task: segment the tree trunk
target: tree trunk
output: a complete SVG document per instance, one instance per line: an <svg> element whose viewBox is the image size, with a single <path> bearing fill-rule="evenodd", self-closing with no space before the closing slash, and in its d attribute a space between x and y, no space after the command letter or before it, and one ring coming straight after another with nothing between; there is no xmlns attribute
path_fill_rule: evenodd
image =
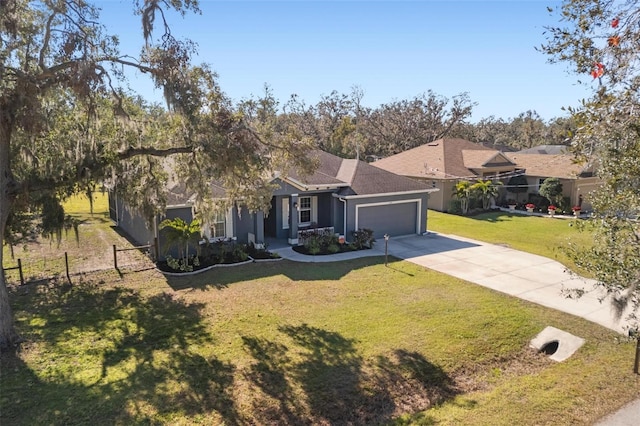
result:
<svg viewBox="0 0 640 426"><path fill-rule="evenodd" d="M0 267L0 309L0 350L4 350L18 343L19 339L14 326L12 311L9 302L9 296L6 284L3 259L4 237L8 218L15 199L16 183L10 169L10 152L11 124L7 116L0 116Z"/></svg>

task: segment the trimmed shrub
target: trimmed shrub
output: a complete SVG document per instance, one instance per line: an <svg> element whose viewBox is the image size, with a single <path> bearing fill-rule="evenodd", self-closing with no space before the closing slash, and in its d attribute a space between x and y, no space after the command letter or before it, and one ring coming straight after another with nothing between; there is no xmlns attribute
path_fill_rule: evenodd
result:
<svg viewBox="0 0 640 426"><path fill-rule="evenodd" d="M462 215L462 213L461 200L457 199L454 198L449 201L448 213L452 214L461 215Z"/></svg>
<svg viewBox="0 0 640 426"><path fill-rule="evenodd" d="M376 240L373 236L373 230L364 228L362 228L352 232L353 238L353 243L352 241L353 246L357 249L361 249L366 247L368 248L372 248Z"/></svg>

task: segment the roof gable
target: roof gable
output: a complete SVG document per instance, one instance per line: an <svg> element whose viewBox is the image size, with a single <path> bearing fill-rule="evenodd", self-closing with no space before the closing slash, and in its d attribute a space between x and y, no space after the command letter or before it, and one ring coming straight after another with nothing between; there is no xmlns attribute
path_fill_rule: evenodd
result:
<svg viewBox="0 0 640 426"><path fill-rule="evenodd" d="M491 151L475 150L462 150L463 165L468 169L476 169L511 166L516 166L513 162L501 152L492 150Z"/></svg>

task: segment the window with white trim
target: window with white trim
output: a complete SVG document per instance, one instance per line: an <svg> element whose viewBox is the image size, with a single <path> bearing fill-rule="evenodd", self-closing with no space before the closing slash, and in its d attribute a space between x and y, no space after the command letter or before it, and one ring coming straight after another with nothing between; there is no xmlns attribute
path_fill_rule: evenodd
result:
<svg viewBox="0 0 640 426"><path fill-rule="evenodd" d="M317 221L317 196L307 196L305 197L299 197L297 211L298 209L298 221L300 226L308 226Z"/></svg>
<svg viewBox="0 0 640 426"><path fill-rule="evenodd" d="M210 238L224 238L226 231L226 216L225 212L216 212L210 223Z"/></svg>
<svg viewBox="0 0 640 426"><path fill-rule="evenodd" d="M312 208L311 197L300 197L298 200L299 224L303 225L307 225L311 223L312 219Z"/></svg>

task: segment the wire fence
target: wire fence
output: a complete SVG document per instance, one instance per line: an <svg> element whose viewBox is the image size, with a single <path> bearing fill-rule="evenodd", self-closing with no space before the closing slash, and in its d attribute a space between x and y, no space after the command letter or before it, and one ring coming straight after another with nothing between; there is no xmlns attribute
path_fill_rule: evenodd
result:
<svg viewBox="0 0 640 426"><path fill-rule="evenodd" d="M129 247L118 248L114 245L112 250L102 253L83 254L75 257L66 252L37 256L33 256L23 259L19 258L6 260L3 268L7 285L22 285L42 281L66 277L70 281L73 276L114 269L121 273L147 270L154 267L153 258L153 246Z"/></svg>

